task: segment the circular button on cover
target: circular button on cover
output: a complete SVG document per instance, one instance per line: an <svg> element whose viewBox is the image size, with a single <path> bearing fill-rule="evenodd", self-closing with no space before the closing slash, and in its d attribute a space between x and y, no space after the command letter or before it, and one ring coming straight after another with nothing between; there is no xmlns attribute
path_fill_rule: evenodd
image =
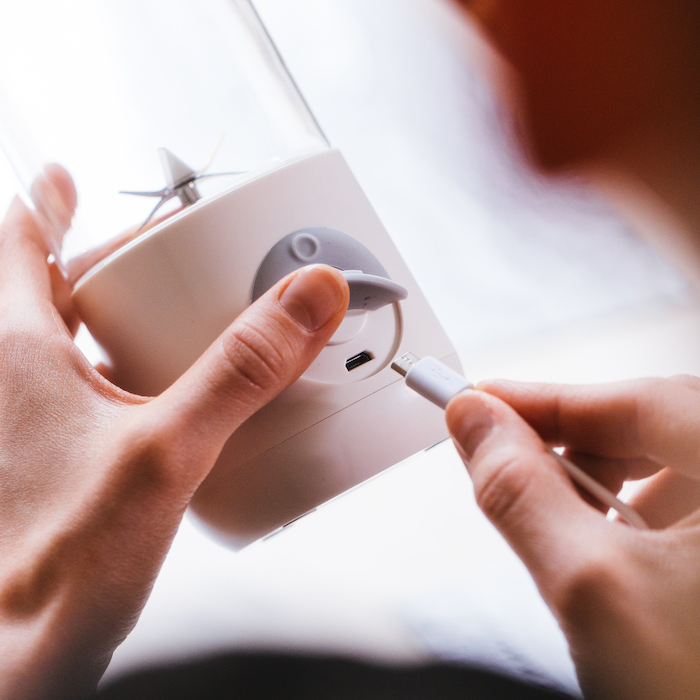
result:
<svg viewBox="0 0 700 700"><path fill-rule="evenodd" d="M295 257L302 262L307 263L311 263L318 256L320 249L320 242L315 236L309 233L299 233L292 239L291 246L291 250Z"/></svg>
<svg viewBox="0 0 700 700"><path fill-rule="evenodd" d="M285 236L272 247L259 267L254 283L252 297L253 302L286 275L312 262L328 264L342 271L350 288L350 301L348 314L328 344L304 374L304 378L321 383L342 384L357 382L369 377L384 369L396 354L402 334L401 311L397 303L407 297L407 290L392 280L375 255L362 243L348 234L326 227L312 227L295 231ZM360 363L351 362L354 357L369 358Z"/></svg>
<svg viewBox="0 0 700 700"><path fill-rule="evenodd" d="M407 290L401 285L393 281L375 255L365 246L356 239L340 231L324 227L314 227L293 232L284 237L271 248L257 271L252 294L253 302L281 279L290 273L312 262L330 265L344 272L350 288L350 298L349 309L359 309L373 311L406 298Z"/></svg>

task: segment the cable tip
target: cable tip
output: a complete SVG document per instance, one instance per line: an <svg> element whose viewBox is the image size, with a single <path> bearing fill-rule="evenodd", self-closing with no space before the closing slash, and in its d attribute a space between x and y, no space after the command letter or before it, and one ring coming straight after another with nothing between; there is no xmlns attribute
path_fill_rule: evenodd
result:
<svg viewBox="0 0 700 700"><path fill-rule="evenodd" d="M407 352L395 359L391 364L391 368L402 376L405 377L409 370L420 361L420 358L409 352Z"/></svg>

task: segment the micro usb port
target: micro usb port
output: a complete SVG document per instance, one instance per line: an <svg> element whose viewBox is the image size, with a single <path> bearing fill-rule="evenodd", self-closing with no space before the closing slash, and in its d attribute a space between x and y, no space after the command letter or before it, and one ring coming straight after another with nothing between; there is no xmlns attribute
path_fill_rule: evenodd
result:
<svg viewBox="0 0 700 700"><path fill-rule="evenodd" d="M346 368L348 372L353 370L361 366L374 359L372 354L368 351L364 351L348 359L345 364Z"/></svg>

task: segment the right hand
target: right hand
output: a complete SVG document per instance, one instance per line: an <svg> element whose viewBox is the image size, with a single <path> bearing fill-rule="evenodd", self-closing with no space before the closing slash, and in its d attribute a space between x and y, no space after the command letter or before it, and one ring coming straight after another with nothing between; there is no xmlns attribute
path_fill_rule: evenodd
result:
<svg viewBox="0 0 700 700"><path fill-rule="evenodd" d="M566 635L585 697L609 700L696 700L700 695L700 379L681 377L668 380L641 380L601 386L566 386L495 381L483 383L452 400L446 413L450 430L471 475L478 503L525 563ZM609 521L582 497L545 446L566 446L569 457L610 489L618 491L625 479L652 478L631 504L653 529L638 531L618 521Z"/></svg>

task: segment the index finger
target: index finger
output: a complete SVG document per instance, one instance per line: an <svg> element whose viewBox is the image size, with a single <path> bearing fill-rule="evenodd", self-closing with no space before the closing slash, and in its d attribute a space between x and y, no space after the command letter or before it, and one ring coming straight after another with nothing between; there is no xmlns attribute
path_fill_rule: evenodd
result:
<svg viewBox="0 0 700 700"><path fill-rule="evenodd" d="M616 383L585 386L512 382L499 380L482 382L479 389L498 397L513 407L539 434L548 443L565 446L573 450L614 459L646 459L663 466L668 466L694 477L700 476L700 432L697 425L700 412L700 390L690 382L682 382L671 379L640 379Z"/></svg>
<svg viewBox="0 0 700 700"><path fill-rule="evenodd" d="M76 192L72 180L66 170L59 165L51 164L46 167L43 174L38 177L32 188L32 195L37 207L36 212L30 211L17 196L12 203L0 227L0 295L4 303L17 303L23 300L30 302L39 299L52 300L52 292L47 263L49 252L58 255L61 237L69 227L76 205Z"/></svg>
<svg viewBox="0 0 700 700"><path fill-rule="evenodd" d="M512 408L502 401L481 391L467 391L453 398L447 408L448 427L472 478L477 503L529 569L545 598L551 600L551 594L579 563L593 556L620 531L626 531L626 527L608 522L600 513L582 500L558 462L547 450L540 438Z"/></svg>
<svg viewBox="0 0 700 700"><path fill-rule="evenodd" d="M4 220L0 225L0 305L12 304L16 305L23 302L30 303L39 299L51 300L51 288L47 265L48 251L44 243L35 214L28 209L17 196L10 207Z"/></svg>

